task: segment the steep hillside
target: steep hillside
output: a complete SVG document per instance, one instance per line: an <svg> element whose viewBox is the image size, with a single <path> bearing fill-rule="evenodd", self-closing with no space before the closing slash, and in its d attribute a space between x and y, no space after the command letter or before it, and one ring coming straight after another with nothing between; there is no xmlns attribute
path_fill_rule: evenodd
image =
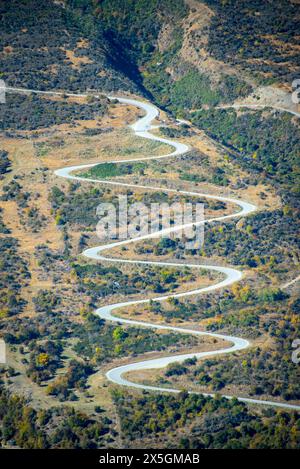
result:
<svg viewBox="0 0 300 469"><path fill-rule="evenodd" d="M106 37L121 41L130 56L138 65L145 87L160 104L176 112L186 109L229 102L247 95L259 86L264 86L272 84L289 89L293 79L299 75L299 38L297 34L297 25L299 17L299 5L289 1L259 2L255 0L248 2L232 0L224 2L189 0L164 1L158 2L156 0L132 2L108 1L97 2L96 16L103 26Z"/></svg>
<svg viewBox="0 0 300 469"><path fill-rule="evenodd" d="M49 1L28 0L5 2L1 0L0 5L2 36L0 42L1 76L10 85L45 88L120 90L134 91L150 96L161 105L179 114L186 109L231 102L248 95L259 87L271 84L289 91L293 79L299 76L299 37L297 29L300 13L299 5L289 0L268 2L230 0L221 2L213 0L127 0L75 0Z"/></svg>
<svg viewBox="0 0 300 469"><path fill-rule="evenodd" d="M110 90L126 89L132 91L136 91L137 87L135 83L138 79L134 66L128 67L127 60L121 49L116 49L109 42L104 39L101 28L95 24L95 20L89 13L83 17L77 14L63 2L42 0L13 0L9 2L0 0L1 35L0 42L0 77L6 82L7 86L17 86L26 88L47 89L61 89L78 91L87 89Z"/></svg>
<svg viewBox="0 0 300 469"><path fill-rule="evenodd" d="M298 31L300 14L299 3L291 0L279 0L265 1L253 0L249 1L243 0L229 0L220 2L216 0L205 0L205 3L213 10L208 36L208 52L215 58L237 67L250 75L254 75L259 82L266 83L272 82L291 83L299 72L299 52L300 48Z"/></svg>

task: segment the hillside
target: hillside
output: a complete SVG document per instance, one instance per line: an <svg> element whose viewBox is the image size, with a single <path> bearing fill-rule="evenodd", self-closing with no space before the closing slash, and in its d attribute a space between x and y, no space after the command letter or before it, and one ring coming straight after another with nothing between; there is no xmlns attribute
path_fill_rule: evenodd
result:
<svg viewBox="0 0 300 469"><path fill-rule="evenodd" d="M134 82L138 78L133 66L128 68L126 55L104 38L102 28L96 25L94 19L90 14L83 18L62 2L54 2L46 0L13 0L9 2L1 0L0 5L1 31L0 46L1 78L6 81L7 86L42 89L60 89L77 91L90 89L105 90L116 90L121 89L133 91L138 89Z"/></svg>
<svg viewBox="0 0 300 469"><path fill-rule="evenodd" d="M145 87L161 105L177 111L223 102L231 102L238 97L245 96L258 87L273 84L290 89L292 80L299 75L299 39L297 29L300 13L299 5L286 0L278 0L270 2L250 1L241 2L236 0L221 2L210 1L202 2L195 0L132 1L124 2L117 0L105 1L97 2L94 13L105 32L105 36L121 43L126 49L131 60L137 64ZM70 1L73 6L79 3ZM82 5L90 2L78 2Z"/></svg>
<svg viewBox="0 0 300 469"><path fill-rule="evenodd" d="M224 2L189 0L110 1L74 0L56 1L14 0L8 3L1 0L0 5L2 35L0 46L1 70L2 78L11 86L81 90L89 89L106 90L126 90L149 94L161 105L177 112L206 105L231 102L262 86L276 85L273 89L290 90L292 81L299 76L299 37L296 32L300 14L299 5L289 0L269 2L231 0Z"/></svg>

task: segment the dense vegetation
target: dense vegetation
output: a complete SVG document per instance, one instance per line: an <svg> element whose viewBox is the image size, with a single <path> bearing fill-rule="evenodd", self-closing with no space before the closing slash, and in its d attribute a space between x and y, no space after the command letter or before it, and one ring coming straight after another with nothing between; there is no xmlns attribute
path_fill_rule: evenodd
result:
<svg viewBox="0 0 300 469"><path fill-rule="evenodd" d="M188 10L183 0L129 0L125 2L121 0L104 0L96 11L99 19L103 23L107 36L111 36L126 47L131 55L141 64L149 59L156 46L157 39L161 28L164 23L168 18L172 18L175 23L180 21L186 14ZM73 0L68 1L76 4Z"/></svg>
<svg viewBox="0 0 300 469"><path fill-rule="evenodd" d="M88 191L77 191L79 184L74 184L69 187L67 194L55 185L52 189L52 191L49 196L55 215L55 220L58 225L65 225L66 223L77 224L80 226L95 228L97 222L96 211L97 207L102 200L103 194L103 190L96 187L92 188Z"/></svg>
<svg viewBox="0 0 300 469"><path fill-rule="evenodd" d="M248 268L256 268L258 272L263 272L272 269L273 274L276 274L280 278L287 274L293 264L295 270L297 266L297 252L299 248L299 241L298 237L299 227L298 213L297 209L291 205L292 200L295 204L297 199L289 199L283 209L278 209L273 211L257 213L247 219L237 227L235 223L229 222L225 225L221 227L217 224L211 225L209 230L206 230L203 248L198 253L203 257L218 256L227 257L232 264L242 266ZM175 239L172 242L172 252L178 257L182 257L186 255L185 246L184 241ZM164 255L166 252L160 242L151 248L148 248L148 252L153 252L157 255Z"/></svg>
<svg viewBox="0 0 300 469"><path fill-rule="evenodd" d="M299 165L298 150L300 143L300 130L298 124L291 115L287 113L275 112L265 115L265 111L245 112L240 115L234 110L202 110L193 114L193 123L203 129L211 136L238 153L237 161L242 167L260 174L262 178L266 178L297 194L297 182L300 170Z"/></svg>
<svg viewBox="0 0 300 469"><path fill-rule="evenodd" d="M73 391L75 389L83 391L86 387L86 381L89 375L90 375L94 372L94 368L89 364L82 361L71 360L68 367L62 376L58 377L47 386L47 394L57 396L61 401L68 400L77 400L76 396Z"/></svg>
<svg viewBox="0 0 300 469"><path fill-rule="evenodd" d="M113 0L97 2L90 0L68 0L66 8L56 5L54 9L46 0L39 2L31 0L19 3L17 10L14 2L0 4L3 21L3 38L0 44L2 63L2 76L10 86L17 85L30 88L56 88L74 90L94 89L107 90L125 89L136 90L151 95L160 104L179 114L184 109L198 108L205 104L213 105L219 102L229 102L240 96L247 95L252 89L249 81L234 73L220 73L216 80L206 71L187 63L180 53L183 41L182 21L188 17L189 9L183 0L149 0L127 1ZM199 52L198 40L203 34L208 36L207 52L217 59L235 65L239 65L266 82L278 78L291 82L296 75L297 56L289 47L293 47L298 15L297 5L277 0L273 6L256 1L238 3L234 0L224 3L207 0L208 6L215 12L206 28L191 34L192 47ZM169 35L164 46L160 45L162 32L165 27L169 28ZM14 66L17 61L22 64L21 71L17 74ZM44 34L48 29L56 34ZM17 30L22 30L22 34L15 35Z"/></svg>
<svg viewBox="0 0 300 469"><path fill-rule="evenodd" d="M55 373L61 362L61 358L63 347L59 340L55 341L51 340L46 340L40 343L34 341L30 342L29 347L30 348L29 363L27 374L33 381L39 383L40 385L42 381L46 381L54 377ZM24 349L20 350L24 353Z"/></svg>
<svg viewBox="0 0 300 469"><path fill-rule="evenodd" d="M66 90L83 91L89 88L100 90L136 89L134 82L136 73L134 65L127 67L126 60L121 49L109 42L103 37L102 28L95 24L95 18L87 12L84 17L79 13L70 8L65 8L47 0L13 0L9 2L1 0L0 5L1 29L0 49L1 67L1 77L8 86L14 86L47 90L56 88ZM67 50L73 52L75 59L70 60Z"/></svg>
<svg viewBox="0 0 300 469"><path fill-rule="evenodd" d="M216 360L212 359L191 368L185 366L184 373L187 379L197 384L215 392L219 392L229 385L242 386L250 396L258 397L262 395L270 395L274 398L278 397L282 400L291 401L300 399L300 394L298 385L299 379L299 371L291 359L292 342L299 332L299 330L293 330L286 324L286 331L276 329L280 334L272 350L268 351L258 348L254 351L244 354L242 359L229 357L225 360ZM170 370L166 370L166 376L171 376ZM289 331L291 333L291 337L286 337Z"/></svg>
<svg viewBox="0 0 300 469"><path fill-rule="evenodd" d="M298 76L294 66L299 64L298 51L292 48L297 42L297 36L299 17L299 6L295 3L288 0L274 0L270 2L262 2L258 0L229 0L221 2L217 0L203 0L214 12L209 30L208 51L219 60L225 60L234 65L240 65L252 73L258 75L261 81L265 77L265 82L276 79L284 80L291 83L293 79Z"/></svg>
<svg viewBox="0 0 300 469"><path fill-rule="evenodd" d="M148 447L150 437L151 445L155 441L156 447L179 448L225 448L229 449L246 448L298 448L299 420L297 414L290 414L268 410L263 411L263 416L256 413L234 399L230 401L222 398L213 398L182 393L177 396L150 394L146 393L141 397L135 397L126 392L119 390L114 392L114 397L121 420L121 427L129 447L135 447L135 441L140 440L139 447Z"/></svg>
<svg viewBox="0 0 300 469"><path fill-rule="evenodd" d="M148 292L162 293L171 290L173 290L181 284L190 281L195 280L195 275L187 269L178 270L170 268L163 269L152 267L145 267L130 273L124 272L115 266L111 267L107 267L98 264L82 265L73 262L72 267L72 276L76 280L79 291L90 295L95 305L99 299L116 293L129 295L144 292Z"/></svg>
<svg viewBox="0 0 300 469"><path fill-rule="evenodd" d="M94 184L82 190L80 184L76 183L68 186L67 190L62 191L59 187L54 186L49 196L57 225L61 227L67 225L71 225L74 230L75 227L81 230L94 231L99 218L97 214L97 208L100 203L112 203L117 208L119 203L118 194L104 187L99 188ZM115 175L120 175L119 167L124 168L124 175L138 173L142 175L148 166L141 163L125 164L108 164L98 165L92 170L88 174L104 179ZM170 196L162 190L155 192L145 192L143 195L143 203L150 208L150 203L170 203L190 201L192 199L175 194ZM128 206L141 201L139 194L128 190L127 195ZM213 208L223 208L224 204L220 202L213 202L209 203L205 202L206 206Z"/></svg>
<svg viewBox="0 0 300 469"><path fill-rule="evenodd" d="M224 75L222 78L222 85L218 87L213 85L208 75L200 72L194 67L186 64L181 68L181 76L175 81L171 80L169 76L161 69L157 70L151 64L148 68L144 80L145 85L151 92L160 105L164 106L173 113L180 115L187 110L200 108L204 105L213 106L221 102L231 102L239 96L245 96L251 92L251 86L233 76L228 76Z"/></svg>
<svg viewBox="0 0 300 469"><path fill-rule="evenodd" d="M101 164L94 167L87 173L86 173L81 176L88 178L93 178L101 179L110 178L118 176L122 176L132 174L136 174L143 173L143 169L146 167L146 163L138 162L136 163L122 163L124 164L107 163Z"/></svg>
<svg viewBox="0 0 300 469"><path fill-rule="evenodd" d="M106 417L91 418L84 414L76 411L69 407L59 407L46 410L36 410L28 405L25 399L12 395L1 386L0 389L0 431L1 445L7 445L12 448L16 447L28 449L63 448L86 448L97 448L106 446L108 441L112 445L113 439L110 433L110 427L111 421Z"/></svg>
<svg viewBox="0 0 300 469"><path fill-rule="evenodd" d="M291 414L266 409L260 414L248 409L245 405L235 400L229 401L225 399L182 394L175 396L145 394L140 397L134 397L127 392L115 391L113 396L121 419L121 428L128 447L135 447L135 441L139 440L139 447L149 447L149 436L153 449L153 438L157 447L190 449L211 448L250 448L254 449L299 448L299 420L296 414ZM109 445L113 447L116 434L111 427L112 422L105 416L89 417L68 407L62 407L36 411L26 403L24 399L11 395L1 387L0 396L1 444L23 448L97 448Z"/></svg>
<svg viewBox="0 0 300 469"><path fill-rule="evenodd" d="M191 346L196 344L195 338L172 333L162 334L157 334L153 331L138 327L125 329L120 326L113 326L109 324L104 324L99 318L89 315L86 321L82 334L78 328L77 333L80 340L74 348L80 357L81 356L94 359L95 363L101 363L115 357L127 355L135 355L154 350L165 350L169 347L175 347L181 345Z"/></svg>

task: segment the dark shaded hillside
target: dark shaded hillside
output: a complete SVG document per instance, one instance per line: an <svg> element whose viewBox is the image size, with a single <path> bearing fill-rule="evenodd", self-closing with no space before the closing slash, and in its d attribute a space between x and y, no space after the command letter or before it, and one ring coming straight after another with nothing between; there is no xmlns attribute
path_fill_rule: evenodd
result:
<svg viewBox="0 0 300 469"><path fill-rule="evenodd" d="M136 60L139 65L143 65L146 61L151 59L152 54L156 49L159 36L164 25L172 21L174 29L172 36L172 40L176 41L176 34L180 33L181 22L188 13L188 8L183 0L111 0L104 0L96 3L98 3L98 7L95 11L97 18L102 22L104 30L109 37L120 41L127 49L129 54ZM75 4L74 0L68 0L69 4Z"/></svg>
<svg viewBox="0 0 300 469"><path fill-rule="evenodd" d="M64 7L58 2L54 3L46 0L13 0L9 2L1 0L0 5L1 31L0 46L1 78L5 80L8 86L20 86L26 88L46 89L85 90L89 88L101 90L113 90L124 89L132 91L137 90L135 82L138 78L133 66L128 66L126 57L121 49L115 49L103 36L101 29L92 16L88 14L81 16L69 8Z"/></svg>

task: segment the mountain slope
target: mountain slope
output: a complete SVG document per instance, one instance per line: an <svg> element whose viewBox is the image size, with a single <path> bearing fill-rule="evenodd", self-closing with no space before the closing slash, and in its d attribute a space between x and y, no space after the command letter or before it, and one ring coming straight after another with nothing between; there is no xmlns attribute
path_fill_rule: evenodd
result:
<svg viewBox="0 0 300 469"><path fill-rule="evenodd" d="M264 86L272 84L290 89L292 80L299 75L299 38L297 34L297 25L300 14L299 5L288 0L271 2L229 0L225 2L188 0L136 1L105 0L94 2L86 1L79 2L86 5L97 4L93 11L107 38L120 42L131 60L137 64L145 87L159 104L177 112L186 109L229 102L247 95L259 86Z"/></svg>
<svg viewBox="0 0 300 469"><path fill-rule="evenodd" d="M0 44L1 78L6 81L7 86L20 86L25 88L48 89L56 88L76 91L89 89L108 90L126 89L132 91L138 90L135 81L137 77L133 66L128 68L126 58L121 50L117 50L104 38L100 27L96 25L93 17L89 15L81 17L61 2L51 2L44 0L14 0L8 2L0 1L1 35Z"/></svg>

